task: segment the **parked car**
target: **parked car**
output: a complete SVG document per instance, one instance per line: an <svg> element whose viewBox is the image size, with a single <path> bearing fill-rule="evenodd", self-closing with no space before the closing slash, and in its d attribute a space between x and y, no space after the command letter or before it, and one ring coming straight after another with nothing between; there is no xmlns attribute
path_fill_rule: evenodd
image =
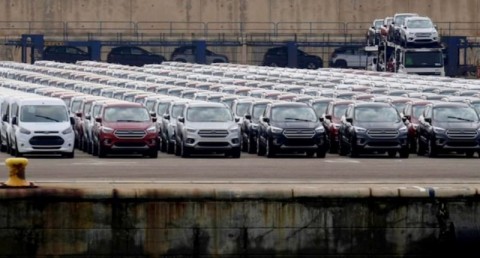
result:
<svg viewBox="0 0 480 258"><path fill-rule="evenodd" d="M427 154L430 157L434 157L441 153L455 152L460 153L465 153L467 157L472 157L474 153L480 151L480 125L478 113L471 105L465 103L443 102L437 102L426 105L422 115L419 119L419 124L417 129L418 141L417 155L423 155Z"/></svg>
<svg viewBox="0 0 480 258"><path fill-rule="evenodd" d="M393 21L393 17L385 17L383 20L383 24L381 28L380 29L380 34L382 38L382 40L387 39L388 35L389 35L389 31L390 25Z"/></svg>
<svg viewBox="0 0 480 258"><path fill-rule="evenodd" d="M146 64L161 64L166 59L161 55L155 54L148 51L139 47L133 46L122 46L118 47L113 47L107 56L107 63L113 63L125 65L138 66L142 66Z"/></svg>
<svg viewBox="0 0 480 258"><path fill-rule="evenodd" d="M59 62L70 63L75 63L81 60L91 60L91 55L87 52L77 47L71 46L47 46L43 51L42 60L47 60Z"/></svg>
<svg viewBox="0 0 480 258"><path fill-rule="evenodd" d="M157 118L151 117L147 109L142 105L137 103L119 102L107 102L102 105L99 115L95 119L96 123L92 129L94 145L93 151L100 159L111 153L139 153L157 159L158 153L157 128L155 123Z"/></svg>
<svg viewBox="0 0 480 258"><path fill-rule="evenodd" d="M339 141L339 129L341 125L341 119L345 114L345 112L350 104L355 102L351 100L336 100L334 101L328 101L327 106L325 111L322 115L322 119L321 120L324 127L326 131L328 143L329 145L330 153L335 153L338 151Z"/></svg>
<svg viewBox="0 0 480 258"><path fill-rule="evenodd" d="M273 102L266 100L257 100L251 104L247 113L244 117L243 122L241 126L242 136L243 150L251 154L256 153L257 149L257 141L259 121L261 116L264 112L267 105Z"/></svg>
<svg viewBox="0 0 480 258"><path fill-rule="evenodd" d="M404 109L401 113L402 118L404 121L408 129L408 136L410 153L417 153L417 129L419 122L419 118L423 112L426 105L432 103L431 101L421 100L412 100L407 102Z"/></svg>
<svg viewBox="0 0 480 258"><path fill-rule="evenodd" d="M367 45L371 46L376 45L380 42L380 32L382 25L383 27L384 19L375 19L372 24L372 25L368 30L366 37Z"/></svg>
<svg viewBox="0 0 480 258"><path fill-rule="evenodd" d="M171 55L170 59L171 61L187 63L196 63L196 57L197 51L195 46L180 46L182 47L175 48ZM229 61L228 57L224 55L218 54L214 52L207 49L205 51L205 62L206 64L217 63L228 63Z"/></svg>
<svg viewBox="0 0 480 258"><path fill-rule="evenodd" d="M333 51L330 57L329 64L330 67L341 68L358 68L365 69L374 57L373 55L369 56L368 54L362 46L345 46L337 48Z"/></svg>
<svg viewBox="0 0 480 258"><path fill-rule="evenodd" d="M277 153L306 153L310 158L316 154L318 158L324 158L328 149L326 138L325 130L312 107L304 103L290 102L272 103L267 105L266 109L259 122L257 142L257 154L260 156L274 157Z"/></svg>
<svg viewBox="0 0 480 258"><path fill-rule="evenodd" d="M239 126L230 109L221 103L195 102L197 103L187 103L181 115L178 117L176 127L176 149L176 155L183 157L187 157L192 154L199 153L203 154L208 153L224 153L225 156L231 156L234 158L240 158L241 153L240 144L241 135Z"/></svg>
<svg viewBox="0 0 480 258"><path fill-rule="evenodd" d="M404 22L407 17L413 17L420 16L416 13L397 13L393 16L393 20L392 23L390 23L388 31L388 35L387 40L393 42L399 42L400 40L400 29Z"/></svg>
<svg viewBox="0 0 480 258"><path fill-rule="evenodd" d="M399 34L401 43L405 46L407 46L410 44L438 44L440 41L439 35L435 25L432 22L430 18L426 17L409 17L405 19L403 25L399 29Z"/></svg>
<svg viewBox="0 0 480 258"><path fill-rule="evenodd" d="M380 153L387 152L389 157L395 157L398 151L401 158L409 158L409 152L407 138L407 128L404 124L398 112L392 104L388 103L360 102L352 104L348 107L339 129L339 155L345 155L350 154L351 157L356 157L363 153Z"/></svg>
<svg viewBox="0 0 480 258"><path fill-rule="evenodd" d="M288 67L288 49L285 45L281 47L276 47L268 49L263 58L262 64L263 66L282 67ZM297 49L297 68L317 69L323 67L323 61L320 57L313 55L308 54L301 50Z"/></svg>

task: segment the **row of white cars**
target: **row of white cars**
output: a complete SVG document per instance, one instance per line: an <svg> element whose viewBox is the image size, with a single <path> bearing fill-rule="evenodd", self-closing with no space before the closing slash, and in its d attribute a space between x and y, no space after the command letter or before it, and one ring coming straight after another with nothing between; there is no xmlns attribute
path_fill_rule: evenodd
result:
<svg viewBox="0 0 480 258"><path fill-rule="evenodd" d="M246 131L252 129L257 130L262 123L260 119L266 106L256 111L252 108L256 102L266 104L279 101L302 102L314 108L318 117L323 117L326 131L337 127L338 121L327 121L333 118L324 115L330 106L336 101L348 99L356 101L387 101L391 103L401 95L408 100L429 99L448 101L463 101L478 99L480 84L474 80L406 75L337 69L305 70L249 66L230 64L202 65L167 62L161 65L142 67L119 66L88 61L75 64L66 64L50 62L39 62L34 65L2 62L3 69L2 76L17 81L17 83L4 83L4 87L51 96L56 96L68 103L71 115L77 117L76 128L76 141L79 148L95 155L99 155L98 140L92 135L91 126L96 123L96 115L91 107L103 98L111 98L124 101L140 103L157 116L158 146L161 150L183 156L188 156L202 137L181 137L182 130L199 136L200 128L181 127L182 120L188 117L185 107L201 102L221 102L231 109L240 127L230 125L226 128L209 129L206 133L215 138L226 133L232 135L228 143L208 140L203 150L212 150L222 152L234 157L239 157L239 145L246 151L257 151L251 146L260 144L249 141L251 135L245 135ZM241 134L234 136L241 126ZM230 122L234 118L222 117ZM327 140L333 142L334 135ZM93 95L87 98L84 94Z"/></svg>

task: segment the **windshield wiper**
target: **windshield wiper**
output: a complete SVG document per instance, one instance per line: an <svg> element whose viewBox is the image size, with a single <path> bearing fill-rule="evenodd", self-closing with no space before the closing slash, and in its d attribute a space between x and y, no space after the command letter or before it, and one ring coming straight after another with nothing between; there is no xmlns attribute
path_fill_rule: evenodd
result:
<svg viewBox="0 0 480 258"><path fill-rule="evenodd" d="M126 120L116 120L116 122L140 122L142 121L136 120L130 120L124 119Z"/></svg>
<svg viewBox="0 0 480 258"><path fill-rule="evenodd" d="M474 121L469 119L453 116L448 116L447 118L455 119L468 122L472 122Z"/></svg>
<svg viewBox="0 0 480 258"><path fill-rule="evenodd" d="M40 115L34 115L37 117L43 118L49 120L57 122L58 122L60 121L51 117Z"/></svg>
<svg viewBox="0 0 480 258"><path fill-rule="evenodd" d="M300 121L307 122L311 122L311 120L296 118L292 118L289 117L285 118L285 120L289 120Z"/></svg>

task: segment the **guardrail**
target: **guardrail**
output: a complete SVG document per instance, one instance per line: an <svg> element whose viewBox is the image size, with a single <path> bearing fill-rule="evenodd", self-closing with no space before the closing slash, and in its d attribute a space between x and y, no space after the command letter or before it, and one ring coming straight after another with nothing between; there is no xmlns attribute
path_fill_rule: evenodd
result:
<svg viewBox="0 0 480 258"><path fill-rule="evenodd" d="M0 36L7 36L25 34L42 34L56 36L62 36L67 41L69 36L78 35L86 35L90 38L98 36L106 36L114 34L135 37L139 35L169 35L190 34L198 36L204 36L214 34L227 34L234 35L257 34L268 34L275 36L286 34L338 34L358 36L364 36L372 22L141 22L119 21L0 21ZM475 37L480 36L480 22L436 22L440 35L451 36L466 36Z"/></svg>

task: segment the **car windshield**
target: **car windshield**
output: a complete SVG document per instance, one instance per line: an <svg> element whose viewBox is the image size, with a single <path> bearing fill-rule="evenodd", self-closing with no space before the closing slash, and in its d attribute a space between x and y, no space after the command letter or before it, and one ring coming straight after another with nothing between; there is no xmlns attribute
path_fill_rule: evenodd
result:
<svg viewBox="0 0 480 258"><path fill-rule="evenodd" d="M409 20L407 23L407 28L433 28L433 25L431 21L429 20Z"/></svg>
<svg viewBox="0 0 480 258"><path fill-rule="evenodd" d="M105 109L105 121L110 122L145 122L150 121L150 116L146 108L140 107L109 107Z"/></svg>
<svg viewBox="0 0 480 258"><path fill-rule="evenodd" d="M71 112L77 112L79 109L81 105L81 100L75 100L70 104L72 105L71 108Z"/></svg>
<svg viewBox="0 0 480 258"><path fill-rule="evenodd" d="M322 116L324 114L327 108L329 103L327 102L316 102L318 103L314 103L312 106L314 109L318 117Z"/></svg>
<svg viewBox="0 0 480 258"><path fill-rule="evenodd" d="M354 114L357 121L364 122L398 122L400 121L400 117L396 109L392 107L357 107L355 110Z"/></svg>
<svg viewBox="0 0 480 258"><path fill-rule="evenodd" d="M433 109L433 120L440 122L478 122L478 114L473 108L469 107L437 107Z"/></svg>
<svg viewBox="0 0 480 258"><path fill-rule="evenodd" d="M383 24L383 20L376 20L374 25L375 29L379 29Z"/></svg>
<svg viewBox="0 0 480 258"><path fill-rule="evenodd" d="M422 67L442 67L443 65L443 55L441 51L419 52L414 52L407 51L409 52L405 52L405 67L407 68Z"/></svg>
<svg viewBox="0 0 480 258"><path fill-rule="evenodd" d="M402 112L404 109L406 105L406 103L402 102L394 102L392 103L394 107L395 107L398 112Z"/></svg>
<svg viewBox="0 0 480 258"><path fill-rule="evenodd" d="M169 103L159 103L157 107L157 112L160 116L161 115L165 114L169 105Z"/></svg>
<svg viewBox="0 0 480 258"><path fill-rule="evenodd" d="M225 122L233 120L231 113L228 108L224 107L192 107L187 110L186 119L191 122Z"/></svg>
<svg viewBox="0 0 480 258"><path fill-rule="evenodd" d="M246 114L247 114L249 108L251 104L252 103L239 103L236 107L236 108L235 112L237 116L241 116L242 117Z"/></svg>
<svg viewBox="0 0 480 258"><path fill-rule="evenodd" d="M258 119L264 112L267 105L268 104L256 104L255 106L254 104L252 118L256 118Z"/></svg>
<svg viewBox="0 0 480 258"><path fill-rule="evenodd" d="M480 114L480 102L476 102L472 104L472 105L477 112L478 113Z"/></svg>
<svg viewBox="0 0 480 258"><path fill-rule="evenodd" d="M413 109L413 117L416 118L420 117L425 109L425 105L416 105L412 107Z"/></svg>
<svg viewBox="0 0 480 258"><path fill-rule="evenodd" d="M308 107L280 106L272 108L272 121L281 122L303 121L304 122L314 122L318 119L312 107Z"/></svg>
<svg viewBox="0 0 480 258"><path fill-rule="evenodd" d="M185 105L186 104L182 104L178 105L174 105L172 108L172 113L171 117L175 119L179 117L183 112Z"/></svg>
<svg viewBox="0 0 480 258"><path fill-rule="evenodd" d="M338 118L343 117L341 116L345 115L345 112L348 106L348 104L343 104L341 105L336 105L333 110L334 111L333 113L333 117Z"/></svg>
<svg viewBox="0 0 480 258"><path fill-rule="evenodd" d="M59 105L26 105L22 106L20 116L20 121L25 122L64 122L68 121L67 111L65 106Z"/></svg>

